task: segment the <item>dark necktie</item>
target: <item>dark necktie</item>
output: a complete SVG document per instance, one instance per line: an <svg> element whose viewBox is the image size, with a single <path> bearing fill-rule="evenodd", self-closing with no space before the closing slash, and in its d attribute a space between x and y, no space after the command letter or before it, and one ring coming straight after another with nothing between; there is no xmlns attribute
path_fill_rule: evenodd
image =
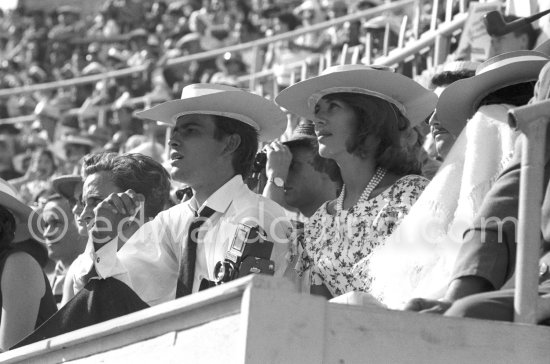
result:
<svg viewBox="0 0 550 364"><path fill-rule="evenodd" d="M199 216L194 219L190 225L185 246L182 246L182 254L179 272L179 277L177 285L176 298L178 298L189 294L192 292L195 268L198 233L201 227L215 211L207 206L205 206L199 214Z"/></svg>

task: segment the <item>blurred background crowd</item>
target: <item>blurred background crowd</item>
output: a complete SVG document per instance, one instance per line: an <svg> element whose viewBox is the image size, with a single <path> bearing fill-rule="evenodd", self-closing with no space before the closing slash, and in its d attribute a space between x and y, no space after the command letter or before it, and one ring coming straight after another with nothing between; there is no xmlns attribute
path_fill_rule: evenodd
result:
<svg viewBox="0 0 550 364"><path fill-rule="evenodd" d="M364 44L367 34L373 35L372 56L382 55L385 33L389 35L385 47L391 49L397 47L400 24L405 15L412 19L412 9L349 22L320 31L306 34L290 41L279 41L260 48L256 54L250 49L226 53L217 57L172 66L167 63L170 59L248 42L283 33L382 5L382 0L288 1L209 0L157 1L109 0L92 5L48 7L45 2L22 2L21 6L0 13L0 89L7 92L11 89L58 81L59 87L0 98L0 177L10 181L16 177L26 203L36 203L45 184L54 176L77 172L80 158L93 150L144 153L162 162L167 128L135 118L133 112L179 96L182 88L189 83L208 82L245 87L237 78L255 70L274 70L277 87L282 88L297 80L284 67L290 63L305 59L312 54L331 53L329 62L336 62L343 45L355 46ZM77 77L98 75L132 67L142 67L142 71L130 72L122 77L104 78L88 83L74 85L63 83ZM426 2L422 26L427 29L432 4ZM268 97L274 86L264 83L258 86ZM445 8L441 5L438 18L443 19ZM413 39L410 25L406 37Z"/></svg>

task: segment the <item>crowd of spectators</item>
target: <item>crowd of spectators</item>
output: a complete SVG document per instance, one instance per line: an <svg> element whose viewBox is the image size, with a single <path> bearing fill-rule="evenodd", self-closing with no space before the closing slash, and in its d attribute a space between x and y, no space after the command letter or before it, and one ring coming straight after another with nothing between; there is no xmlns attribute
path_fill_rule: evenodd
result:
<svg viewBox="0 0 550 364"><path fill-rule="evenodd" d="M0 119L33 115L32 122L0 123L0 304L11 308L0 320L0 350L23 345L212 287L230 275L229 251L255 234L273 245L267 257L260 250L251 270L290 279L299 290L331 298L353 291L363 292L387 307L511 321L509 294L499 302L499 310L492 311L492 297L474 294L500 290L514 273L516 226L506 225L506 241L497 241L495 226L481 226L480 217L517 217L518 179L522 137L505 122L510 108L548 99L550 42L536 43L539 32L529 24L503 35L493 36L487 45L489 58L483 62L470 62L467 48L459 48L444 64L424 72L426 84L388 68L361 64L336 65L298 81L285 65L318 53L364 44L366 32L372 32L376 52L384 52L384 31L404 16L398 13L352 22L267 45L258 56L247 50L171 67L166 60L284 33L382 4L378 0L316 2L311 0L278 2L219 1L133 2L107 1L99 13L90 17L67 5L49 12L18 9L0 18L0 89L52 82L139 66L145 69L126 76L0 98ZM238 78L252 70L271 69L280 93L267 98L239 88ZM17 299L31 302L14 310L14 300L5 298L17 290ZM268 222L251 227L250 223L266 213ZM227 266L222 275L217 264L225 259ZM28 312L24 325L13 324ZM547 285L541 285L541 294L548 294ZM399 31L389 40L395 46ZM17 276L23 267L31 273ZM29 292L20 292L29 281ZM105 223L117 229L102 229Z"/></svg>

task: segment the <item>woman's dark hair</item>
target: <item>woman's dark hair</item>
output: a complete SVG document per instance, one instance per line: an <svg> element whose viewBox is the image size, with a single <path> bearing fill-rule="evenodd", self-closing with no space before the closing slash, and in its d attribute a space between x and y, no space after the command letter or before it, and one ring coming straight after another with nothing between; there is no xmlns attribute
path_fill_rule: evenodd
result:
<svg viewBox="0 0 550 364"><path fill-rule="evenodd" d="M1 205L0 206L0 250L7 247L13 240L15 236L16 225L16 221L12 213L8 209Z"/></svg>
<svg viewBox="0 0 550 364"><path fill-rule="evenodd" d="M534 88L537 81L532 81L516 84L501 88L484 97L480 102L478 108L485 105L502 104L509 104L515 106L519 106L526 105L533 96L534 94Z"/></svg>
<svg viewBox="0 0 550 364"><path fill-rule="evenodd" d="M214 132L214 138L220 140L225 136L235 134L239 135L241 140L239 146L233 154L232 163L233 168L236 173L241 175L245 179L248 177L257 151L259 147L258 138L258 133L253 127L242 122L228 117L213 115L216 128Z"/></svg>
<svg viewBox="0 0 550 364"><path fill-rule="evenodd" d="M349 153L365 158L369 155L374 155L377 165L399 175L418 174L421 169L420 163L415 156L410 153L404 143L404 139L411 127L410 122L393 104L377 97L354 93L336 93L325 96L324 100L339 100L350 106L354 111L358 121L356 130L346 143L346 148Z"/></svg>
<svg viewBox="0 0 550 364"><path fill-rule="evenodd" d="M113 182L117 187L124 191L131 189L145 196L145 213L146 217L155 217L159 212L163 211L169 200L170 184L170 177L168 173L161 164L149 157L138 153L132 153L120 155L116 153L102 153L98 155L91 154L85 157L83 165L83 177L85 178L90 175L101 172L109 172Z"/></svg>

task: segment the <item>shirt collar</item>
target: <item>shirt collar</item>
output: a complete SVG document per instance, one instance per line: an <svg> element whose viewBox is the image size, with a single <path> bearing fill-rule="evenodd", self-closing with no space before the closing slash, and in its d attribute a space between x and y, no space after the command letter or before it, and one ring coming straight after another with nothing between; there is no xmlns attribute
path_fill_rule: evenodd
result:
<svg viewBox="0 0 550 364"><path fill-rule="evenodd" d="M232 178L216 191L199 207L194 195L189 201L188 206L193 212L197 212L201 210L205 205L217 212L224 213L230 205L234 198L238 195L244 184L243 180L241 175L236 175Z"/></svg>

